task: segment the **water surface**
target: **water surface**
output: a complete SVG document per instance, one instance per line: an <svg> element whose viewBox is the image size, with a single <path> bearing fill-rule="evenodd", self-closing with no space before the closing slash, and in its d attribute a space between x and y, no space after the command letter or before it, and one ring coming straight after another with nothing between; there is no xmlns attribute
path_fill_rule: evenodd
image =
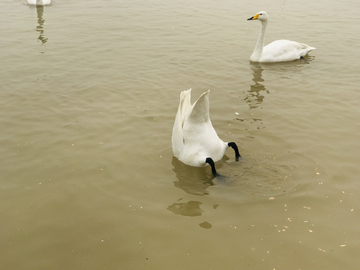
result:
<svg viewBox="0 0 360 270"><path fill-rule="evenodd" d="M304 1L164 1L54 1L50 7L29 7L23 0L5 0L0 3L1 57L0 104L0 148L2 159L0 167L1 258L3 269L329 269L358 269L360 237L359 220L359 162L360 102L358 69L360 57L358 27L360 19L354 12L360 8L359 1ZM193 100L210 88L210 110L212 122L221 139L238 143L242 159L235 163L233 150L229 149L224 159L215 165L224 178L213 179L210 168L194 168L184 165L171 155L171 133L181 90L193 89ZM266 10L270 18L265 43L284 38L306 43L317 48L304 60L272 64L254 64L249 62L261 24L245 20L261 10Z"/></svg>

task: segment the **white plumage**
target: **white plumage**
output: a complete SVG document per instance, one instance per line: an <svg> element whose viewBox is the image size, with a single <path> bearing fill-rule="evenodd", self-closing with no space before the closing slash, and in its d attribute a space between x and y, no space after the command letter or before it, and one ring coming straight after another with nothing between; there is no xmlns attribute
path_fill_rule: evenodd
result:
<svg viewBox="0 0 360 270"><path fill-rule="evenodd" d="M28 4L31 5L35 5L42 6L51 4L51 0L27 0Z"/></svg>
<svg viewBox="0 0 360 270"><path fill-rule="evenodd" d="M219 160L224 156L226 150L230 145L235 151L237 161L240 156L236 144L232 142L228 143L223 142L218 136L212 125L209 115L209 98L210 90L203 93L195 103L191 106L191 89L181 92L180 101L173 128L172 139L172 148L174 156L184 163L191 166L200 167L206 166L208 164L212 167L212 171L215 177L217 174L213 163Z"/></svg>
<svg viewBox="0 0 360 270"><path fill-rule="evenodd" d="M302 58L312 50L316 49L315 48L303 43L299 43L294 41L286 40L278 40L271 43L264 47L264 38L268 21L268 16L265 11L261 11L252 17L247 20L257 20L261 21L261 28L259 36L254 50L250 58L251 61L256 62L276 62L291 61Z"/></svg>

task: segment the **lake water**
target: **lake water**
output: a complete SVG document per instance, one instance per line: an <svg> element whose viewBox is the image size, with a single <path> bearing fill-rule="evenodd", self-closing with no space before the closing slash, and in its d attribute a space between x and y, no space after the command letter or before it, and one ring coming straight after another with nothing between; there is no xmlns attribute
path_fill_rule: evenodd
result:
<svg viewBox="0 0 360 270"><path fill-rule="evenodd" d="M128 1L58 0L45 7L29 7L24 0L2 0L0 4L1 56L0 86L0 169L1 269L220 269L319 270L358 269L360 244L360 138L359 14L359 0L333 1L234 1L178 1L140 0ZM237 142L242 158L236 163L231 148L216 166L223 179L213 179L210 168L195 168L184 165L171 155L171 134L181 91L192 88L193 101L210 88L210 111L212 122L221 139ZM265 42L289 38L316 47L305 60L272 64L253 64L249 62L260 28L260 22L246 19L265 9L270 17Z"/></svg>

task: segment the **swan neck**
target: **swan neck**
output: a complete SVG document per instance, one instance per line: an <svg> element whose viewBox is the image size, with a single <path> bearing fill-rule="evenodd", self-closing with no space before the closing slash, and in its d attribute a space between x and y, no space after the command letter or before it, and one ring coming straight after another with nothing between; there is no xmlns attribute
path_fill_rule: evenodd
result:
<svg viewBox="0 0 360 270"><path fill-rule="evenodd" d="M264 45L264 41L267 24L267 21L261 21L261 27L257 42L253 53L252 57L251 57L253 61L256 61L260 59L263 49Z"/></svg>

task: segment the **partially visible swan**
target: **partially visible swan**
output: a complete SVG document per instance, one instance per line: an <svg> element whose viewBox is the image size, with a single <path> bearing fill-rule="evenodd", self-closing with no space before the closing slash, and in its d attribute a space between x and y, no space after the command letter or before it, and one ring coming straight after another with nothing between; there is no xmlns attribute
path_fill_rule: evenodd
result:
<svg viewBox="0 0 360 270"><path fill-rule="evenodd" d="M210 165L214 176L218 175L216 171L214 162L219 161L224 155L227 148L232 147L235 152L235 159L238 160L240 156L237 145L233 142L225 143L220 139L212 125L209 115L209 96L210 90L203 93L195 103L191 106L191 89L181 92L180 97L180 101L173 128L172 137L172 148L174 156L184 163L191 166L200 167L206 166L208 164Z"/></svg>
<svg viewBox="0 0 360 270"><path fill-rule="evenodd" d="M51 4L51 0L27 0L28 4L31 5L35 5L42 6Z"/></svg>
<svg viewBox="0 0 360 270"><path fill-rule="evenodd" d="M284 40L278 40L271 43L264 47L264 38L267 25L268 21L268 16L265 11L261 11L252 17L247 20L257 20L261 21L261 28L259 36L254 50L250 58L251 61L256 62L276 62L291 61L302 58L312 50L316 49L306 44L300 43L294 41Z"/></svg>

